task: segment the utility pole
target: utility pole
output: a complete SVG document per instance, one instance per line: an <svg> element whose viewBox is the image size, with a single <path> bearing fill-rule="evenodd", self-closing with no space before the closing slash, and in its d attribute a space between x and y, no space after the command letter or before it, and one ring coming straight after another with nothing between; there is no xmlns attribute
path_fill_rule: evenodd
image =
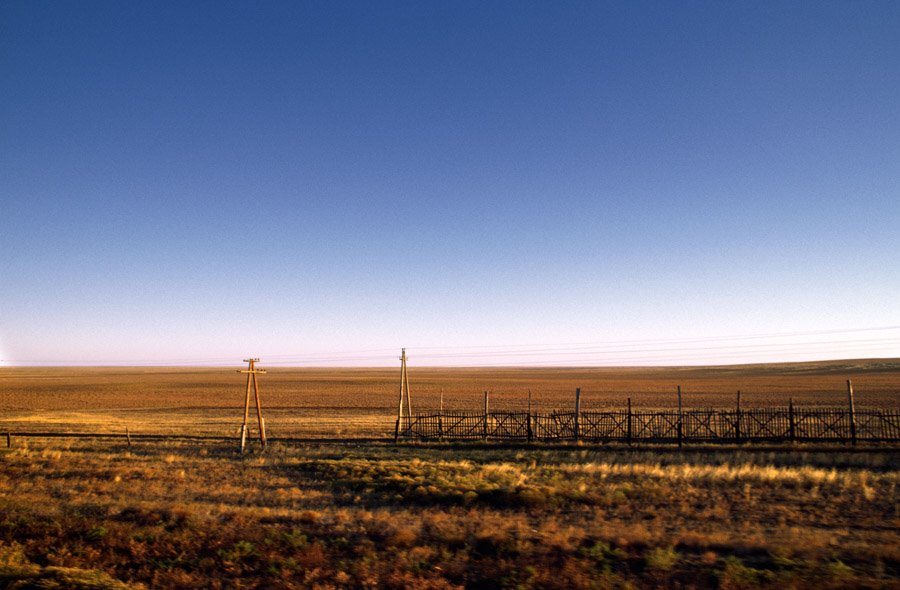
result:
<svg viewBox="0 0 900 590"><path fill-rule="evenodd" d="M400 434L404 431L403 426L404 410L405 408L406 429L410 428L412 423L411 416L411 403L408 379L407 362L407 358L405 348L401 348L401 357L400 396L398 410L398 415L395 427L395 443L399 438Z"/></svg>
<svg viewBox="0 0 900 590"><path fill-rule="evenodd" d="M244 359L248 364L248 368L236 371L247 375L247 383L245 401L245 405L241 429L240 452L243 453L245 449L249 425L248 426L250 402L251 382L255 395L255 399L259 430L260 442L263 448L267 447L267 442L265 430L265 423L262 416L257 375L266 373L266 371L256 368L255 363L259 362L259 358Z"/></svg>

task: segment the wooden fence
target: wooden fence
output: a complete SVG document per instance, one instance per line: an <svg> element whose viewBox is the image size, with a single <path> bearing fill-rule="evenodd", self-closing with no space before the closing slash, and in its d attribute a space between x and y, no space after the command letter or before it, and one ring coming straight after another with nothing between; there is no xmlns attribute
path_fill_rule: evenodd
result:
<svg viewBox="0 0 900 590"><path fill-rule="evenodd" d="M786 407L758 408L742 410L669 410L557 411L546 413L536 413L520 411L434 411L417 413L398 429L397 438L428 440L493 440L526 441L580 440L596 442L716 443L817 441L822 442L852 442L861 441L900 442L900 410L831 408L801 408L790 405Z"/></svg>

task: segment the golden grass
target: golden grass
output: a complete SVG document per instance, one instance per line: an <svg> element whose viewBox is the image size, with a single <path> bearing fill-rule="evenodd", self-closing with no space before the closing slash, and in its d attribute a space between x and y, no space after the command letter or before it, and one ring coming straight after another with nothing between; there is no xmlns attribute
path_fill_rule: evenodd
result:
<svg viewBox="0 0 900 590"><path fill-rule="evenodd" d="M883 449L848 451L657 450L446 448L360 444L273 445L268 452L238 457L232 445L143 443L130 447L110 443L37 439L0 453L0 586L4 560L25 574L51 577L63 567L111 585L116 581L153 587L342 588L444 588L477 587L564 588L692 586L696 587L895 587L900 581L900 511L898 451Z"/></svg>
<svg viewBox="0 0 900 590"><path fill-rule="evenodd" d="M900 455L896 449L869 447L823 451L803 445L757 450L735 447L643 448L588 446L511 448L472 445L292 444L275 442L267 452L236 456L233 442L116 442L15 438L16 431L146 433L237 437L245 384L233 369L1 368L0 373L0 430L13 430L13 449L0 449L0 586L114 588L126 585L165 588L443 588L480 587L553 588L657 587L782 588L900 587ZM687 407L731 406L737 388L746 407L780 404L843 405L846 379L853 378L859 405L898 407L900 363L896 361L851 361L771 366L673 369L409 369L415 409L436 408L443 389L446 409L481 410L481 391L490 390L493 409L523 409L530 388L536 409L571 408L576 386L582 389L584 410L622 406L628 396L636 407L672 407L680 383ZM263 407L271 437L382 437L392 432L400 369L274 369L261 378Z"/></svg>

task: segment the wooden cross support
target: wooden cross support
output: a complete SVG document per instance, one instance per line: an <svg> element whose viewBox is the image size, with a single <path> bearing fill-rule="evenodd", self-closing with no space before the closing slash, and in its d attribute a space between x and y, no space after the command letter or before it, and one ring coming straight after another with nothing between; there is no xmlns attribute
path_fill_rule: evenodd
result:
<svg viewBox="0 0 900 590"><path fill-rule="evenodd" d="M395 434L394 439L397 443L401 434L406 434L412 425L411 410L411 401L409 387L407 367L407 357L404 347L401 354L400 396L397 420L395 426ZM404 430L403 423L405 417L406 426Z"/></svg>
<svg viewBox="0 0 900 590"><path fill-rule="evenodd" d="M251 382L255 395L256 408L258 420L260 441L262 447L265 448L267 444L265 428L265 422L262 416L257 375L266 373L267 370L257 369L254 363L259 362L259 358L244 359L248 364L248 368L236 371L247 375L247 383L245 401L245 405L241 430L240 451L242 454L245 449L248 430L249 410L250 406Z"/></svg>

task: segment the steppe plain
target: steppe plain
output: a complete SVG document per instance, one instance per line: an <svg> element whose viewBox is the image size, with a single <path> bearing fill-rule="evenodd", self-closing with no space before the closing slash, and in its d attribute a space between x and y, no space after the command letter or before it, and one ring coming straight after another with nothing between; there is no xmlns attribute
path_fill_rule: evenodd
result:
<svg viewBox="0 0 900 590"><path fill-rule="evenodd" d="M689 408L734 407L736 390L741 390L743 408L786 405L790 397L799 405L846 406L846 379L853 379L857 405L896 408L900 400L900 361L890 359L717 367L659 368L422 368L409 367L413 411L437 409L443 394L445 410L482 410L484 391L489 391L491 409L526 409L529 390L535 411L574 408L575 388L582 388L582 409L624 408L629 397L635 408L671 408L677 404L676 386L682 386L684 405ZM233 435L240 425L246 382L238 363L233 367L0 368L0 428L32 431L93 432L162 434ZM399 394L399 368L370 369L344 368L267 368L264 362L259 365L269 372L259 377L263 411L273 437L384 437L392 433Z"/></svg>
<svg viewBox="0 0 900 590"><path fill-rule="evenodd" d="M399 386L399 369L274 369L260 378L262 398L273 441L265 452L254 446L243 456L236 453L234 435L241 418L245 382L229 368L0 368L0 429L13 431L11 448L0 445L0 588L34 588L900 588L900 450L884 445L703 446L545 445L392 444L384 440L392 431ZM679 383L688 407L730 407L739 388L746 407L778 404L839 405L846 403L845 379L852 378L859 405L897 407L900 388L900 361L871 360L752 367L620 369L409 369L414 406L421 409L436 408L443 389L445 408L478 410L486 389L495 408L524 408L529 388L536 408L571 408L576 386L583 390L585 408L622 407L627 396L638 407L673 407ZM168 434L171 438L137 439L23 437L15 433L121 433L126 427L135 434Z"/></svg>

